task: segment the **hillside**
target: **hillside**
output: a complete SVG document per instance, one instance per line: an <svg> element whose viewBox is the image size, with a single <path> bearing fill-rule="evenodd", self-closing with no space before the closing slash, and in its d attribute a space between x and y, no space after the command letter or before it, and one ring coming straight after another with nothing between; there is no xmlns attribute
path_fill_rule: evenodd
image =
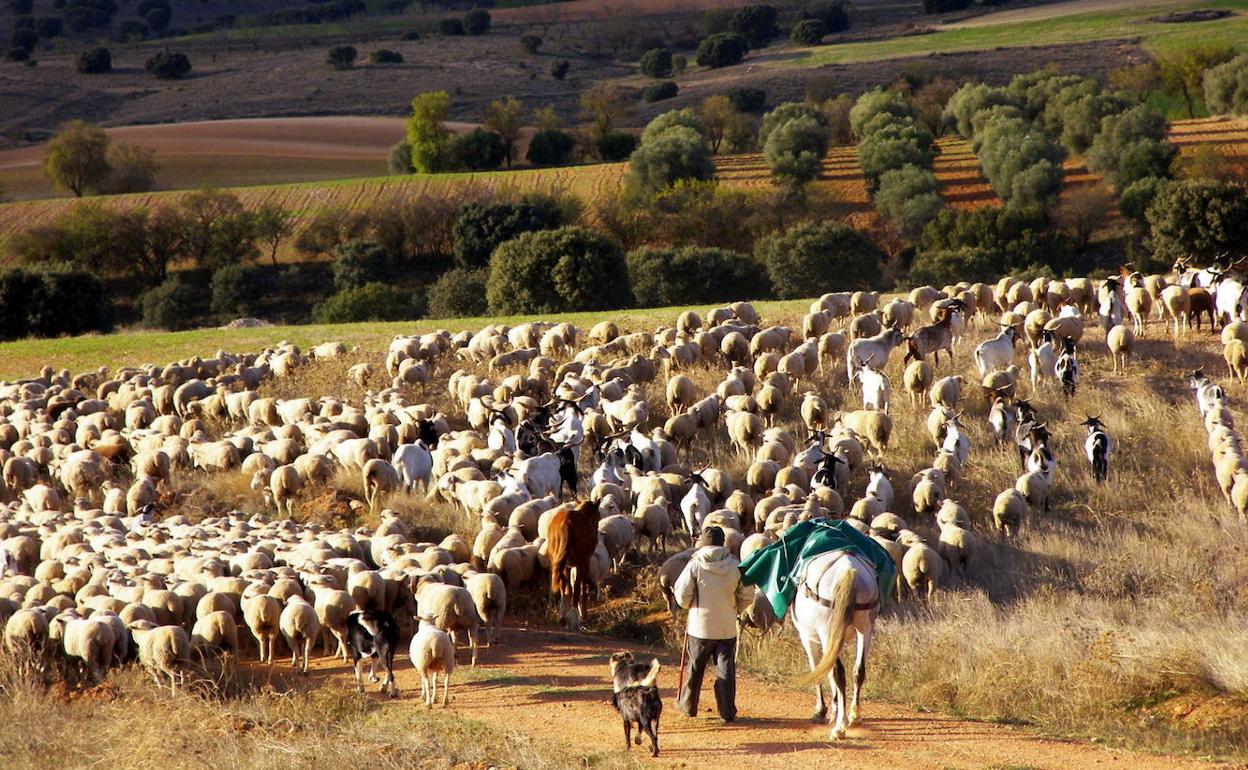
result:
<svg viewBox="0 0 1248 770"><path fill-rule="evenodd" d="M616 191L627 164L595 164L562 168L354 179L275 185L241 186L233 190L246 205L274 202L304 218L332 205L361 208L394 195L415 195L426 191L466 186L482 186L523 191L561 190L577 195L591 206L606 193ZM367 124L375 129L371 143L355 144L356 121L341 119L311 119L294 123L299 126L331 127L321 138L328 144L311 160L303 154L306 144L294 138L281 141L271 150L258 135L233 145L227 154L208 139L201 155L176 161L173 169L184 168L187 182L194 180L196 166L210 169L202 182L247 180L264 173L286 174L313 173L327 157L352 165L383 163L383 146L397 122L373 121ZM980 173L977 160L964 141L946 138L938 141L941 152L933 165L945 198L952 206L970 208L992 202L996 198ZM831 149L815 187L828 201L840 204L845 214L874 217L853 146ZM1227 158L1248 164L1248 120L1207 119L1174 121L1171 139L1188 153L1201 144L1214 144ZM0 237L50 220L76 203L74 198L56 198L0 204ZM749 189L770 188L770 174L760 153L716 157L717 176L726 184ZM119 208L150 207L182 195L172 191L93 198L109 206ZM1097 181L1075 157L1066 162L1066 188ZM282 134L288 133L280 121L262 121L257 124ZM177 127L164 137L152 140L154 146L176 142ZM0 152L0 164L20 154ZM146 130L159 135L163 129L133 129L140 137ZM344 127L337 135L332 127Z"/></svg>

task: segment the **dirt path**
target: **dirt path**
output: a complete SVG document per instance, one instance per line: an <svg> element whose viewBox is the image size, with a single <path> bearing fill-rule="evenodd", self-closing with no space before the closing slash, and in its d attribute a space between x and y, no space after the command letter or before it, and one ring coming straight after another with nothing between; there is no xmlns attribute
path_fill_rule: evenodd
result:
<svg viewBox="0 0 1248 770"><path fill-rule="evenodd" d="M660 732L660 755L654 765L716 769L748 766L754 770L799 767L942 769L978 770L996 767L1024 767L1036 770L1172 770L1214 767L1206 762L1103 749L1089 744L1044 739L1015 728L924 713L871 700L868 693L864 709L865 721L850 731L850 738L834 746L827 742L828 726L810 724L808 719L814 695L786 690L741 673L738 683L739 721L729 727L705 712L714 702L708 677L698 718L680 716L674 705L678 662L665 654L660 680L665 709ZM547 630L507 628L498 647L482 649L479 669L460 668L453 679L450 710L464 716L514 728L541 740L579 750L608 751L622 743L622 726L608 703L607 656L627 646L608 640ZM405 659L396 662L401 700L387 703L386 708L419 708L419 680ZM319 676L346 683L351 680L348 669L325 658L317 666ZM640 760L648 755L635 749L632 754Z"/></svg>

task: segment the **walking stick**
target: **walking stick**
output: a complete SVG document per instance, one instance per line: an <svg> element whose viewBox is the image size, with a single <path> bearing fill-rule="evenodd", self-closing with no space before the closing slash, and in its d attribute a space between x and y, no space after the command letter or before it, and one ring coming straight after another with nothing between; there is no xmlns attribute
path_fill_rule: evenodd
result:
<svg viewBox="0 0 1248 770"><path fill-rule="evenodd" d="M687 633L687 626L681 638L681 654L677 693L678 700L683 690L683 685L685 680L687 659Z"/></svg>

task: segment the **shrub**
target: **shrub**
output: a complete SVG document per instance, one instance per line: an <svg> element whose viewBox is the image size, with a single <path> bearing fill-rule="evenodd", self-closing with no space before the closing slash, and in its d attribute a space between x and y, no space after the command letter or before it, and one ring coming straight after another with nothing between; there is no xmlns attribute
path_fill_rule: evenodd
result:
<svg viewBox="0 0 1248 770"><path fill-rule="evenodd" d="M1230 114L1241 115L1248 114L1248 54L1243 54L1227 62L1212 68L1205 73L1203 80L1203 89L1207 106L1212 114Z"/></svg>
<svg viewBox="0 0 1248 770"><path fill-rule="evenodd" d="M80 52L76 60L77 71L84 74L98 74L111 72L112 68L111 53L107 47L93 47Z"/></svg>
<svg viewBox="0 0 1248 770"><path fill-rule="evenodd" d="M527 201L516 203L469 203L461 208L452 229L455 262L459 268L472 269L487 267L493 251L502 243L513 239L526 232L555 229L564 224L564 216L556 200L545 196L536 196Z"/></svg>
<svg viewBox="0 0 1248 770"><path fill-rule="evenodd" d="M1074 267L1074 248L1063 235L1050 229L1045 209L1037 205L983 206L972 211L943 209L925 229L921 240L924 250L935 251L968 248L986 249L1002 255L1003 272L1020 272L1034 266L1047 265L1058 273Z"/></svg>
<svg viewBox="0 0 1248 770"><path fill-rule="evenodd" d="M12 62L16 63L32 61L28 50L21 48L10 48L5 54L4 60L8 62Z"/></svg>
<svg viewBox="0 0 1248 770"><path fill-rule="evenodd" d="M407 139L403 139L390 147L387 157L387 166L389 173L397 175L402 174L410 174L414 172L411 156L411 147Z"/></svg>
<svg viewBox="0 0 1248 770"><path fill-rule="evenodd" d="M724 249L689 246L681 248L665 248L643 247L627 254L628 269L637 305L641 307L660 307L717 302L767 296L767 278L762 268L751 256Z"/></svg>
<svg viewBox="0 0 1248 770"><path fill-rule="evenodd" d="M401 53L387 49L380 49L370 53L369 58L370 63L375 64L399 64L404 62L404 58Z"/></svg>
<svg viewBox="0 0 1248 770"><path fill-rule="evenodd" d="M338 70L346 70L352 68L358 55L357 49L349 45L338 45L328 49L326 56L326 62Z"/></svg>
<svg viewBox="0 0 1248 770"><path fill-rule="evenodd" d="M161 32L168 28L171 18L171 11L167 9L158 7L150 10L143 17L149 28L154 31Z"/></svg>
<svg viewBox="0 0 1248 770"><path fill-rule="evenodd" d="M501 166L506 157L507 146L499 135L477 127L471 131L455 135L451 138L448 149L451 164L453 168L476 171L493 170Z"/></svg>
<svg viewBox="0 0 1248 770"><path fill-rule="evenodd" d="M194 327L196 314L191 310L197 305L200 293L174 275L159 285L143 294L140 301L142 312L142 323L144 327L175 331Z"/></svg>
<svg viewBox="0 0 1248 770"><path fill-rule="evenodd" d="M501 314L544 313L589 310L602 310L626 307L633 301L625 257L618 244L602 235L580 227L565 227L556 230L526 233L499 246L492 255L487 286L487 299L490 312Z"/></svg>
<svg viewBox="0 0 1248 770"><path fill-rule="evenodd" d="M923 0L923 8L925 13L930 14L944 13L960 11L967 9L972 5L973 0Z"/></svg>
<svg viewBox="0 0 1248 770"><path fill-rule="evenodd" d="M1047 133L1021 118L998 116L985 123L976 133L972 146L988 179L997 195L1007 202L1019 204L1042 203L1056 196L1061 187L1061 163L1065 156L1065 150L1054 143Z"/></svg>
<svg viewBox="0 0 1248 770"><path fill-rule="evenodd" d="M978 114L995 106L1016 106L1015 99L1002 88L997 88L981 83L967 83L952 95L946 105L943 115L946 124L964 138L970 138L974 130L972 120Z"/></svg>
<svg viewBox="0 0 1248 770"><path fill-rule="evenodd" d="M566 60L558 60L551 62L549 69L549 74L556 80L561 81L565 79L570 69L570 63Z"/></svg>
<svg viewBox="0 0 1248 770"><path fill-rule="evenodd" d="M849 116L855 101L849 94L841 94L834 99L827 100L823 105L822 110L829 127L831 141L834 145L843 146L853 144L855 140Z"/></svg>
<svg viewBox="0 0 1248 770"><path fill-rule="evenodd" d="M729 23L729 29L733 32L741 35L752 49L766 47L769 43L779 32L777 25L777 13L774 7L767 5L746 5L736 10L733 14Z"/></svg>
<svg viewBox="0 0 1248 770"><path fill-rule="evenodd" d="M412 111L406 123L406 135L410 162L413 170L422 173L436 173L446 166L450 134L443 124L449 113L449 95L444 91L419 93L412 101Z"/></svg>
<svg viewBox="0 0 1248 770"><path fill-rule="evenodd" d="M80 197L89 189L97 189L107 178L111 170L108 163L108 149L110 141L107 134L102 129L79 120L74 120L60 127L48 144L44 165L45 174L53 182Z"/></svg>
<svg viewBox="0 0 1248 770"><path fill-rule="evenodd" d="M335 288L341 291L358 287L383 280L386 276L389 260L389 256L383 248L375 242L357 239L348 242L334 249L333 271Z"/></svg>
<svg viewBox="0 0 1248 770"><path fill-rule="evenodd" d="M902 235L912 240L919 238L928 223L938 215L945 205L939 191L939 182L930 170L908 165L882 174L874 198L875 207Z"/></svg>
<svg viewBox="0 0 1248 770"><path fill-rule="evenodd" d="M879 116L885 115L898 119L914 118L912 109L908 101L903 95L891 90L876 89L864 93L858 98L849 114L851 128L858 137L865 139L869 137L869 127L879 128L888 125L889 121L878 120Z"/></svg>
<svg viewBox="0 0 1248 770"><path fill-rule="evenodd" d="M530 141L526 156L528 163L539 166L563 165L571 161L573 151L575 147L575 139L568 133L555 129L546 129L536 133Z"/></svg>
<svg viewBox="0 0 1248 770"><path fill-rule="evenodd" d="M760 113L764 111L766 104L766 93L762 89L743 87L732 87L726 94L731 101L734 108L739 112L752 113Z"/></svg>
<svg viewBox="0 0 1248 770"><path fill-rule="evenodd" d="M148 59L145 65L145 70L160 79L179 79L185 76L191 71L192 67L190 60L185 54L162 51Z"/></svg>
<svg viewBox="0 0 1248 770"><path fill-rule="evenodd" d="M254 266L230 265L217 270L212 276L211 289L211 309L223 320L256 315L261 301L269 289L266 279L267 273L262 269Z"/></svg>
<svg viewBox="0 0 1248 770"><path fill-rule="evenodd" d="M441 35L446 36L461 36L465 34L465 29L462 19L450 17L440 19L438 23L438 30Z"/></svg>
<svg viewBox="0 0 1248 770"><path fill-rule="evenodd" d="M1146 177L1133 182L1120 192L1118 207L1123 217L1142 227L1147 224L1146 214L1148 209L1164 182L1156 177Z"/></svg>
<svg viewBox="0 0 1248 770"><path fill-rule="evenodd" d="M1238 185L1193 180L1163 184L1158 190L1145 215L1151 229L1151 240L1156 256L1169 260L1182 256L1200 262L1214 259L1225 253L1238 253L1248 241L1248 189Z"/></svg>
<svg viewBox="0 0 1248 770"><path fill-rule="evenodd" d="M930 285L935 286L949 285L960 281L985 282L994 281L1005 272L1000 254L987 249L972 247L963 247L958 249L925 251L919 253L911 264L907 281L912 286Z"/></svg>
<svg viewBox="0 0 1248 770"><path fill-rule="evenodd" d="M159 168L154 159L154 150L137 145L127 144L118 144L110 147L108 153L109 175L103 185L103 190L110 194L144 192L153 189Z"/></svg>
<svg viewBox="0 0 1248 770"><path fill-rule="evenodd" d="M1166 119L1146 105L1139 105L1123 113L1106 117L1087 154L1089 169L1110 177L1118 190L1124 189L1136 180L1151 176L1165 178L1170 175L1170 167L1178 149L1168 142Z"/></svg>
<svg viewBox="0 0 1248 770"><path fill-rule="evenodd" d="M477 36L485 34L489 31L492 19L490 13L483 8L475 8L468 11L464 14L462 25L463 31L469 35Z"/></svg>
<svg viewBox="0 0 1248 770"><path fill-rule="evenodd" d="M663 79L671 76L673 69L673 60L671 51L665 48L656 48L648 51L642 56L639 63L640 71L649 77L656 79Z"/></svg>
<svg viewBox="0 0 1248 770"><path fill-rule="evenodd" d="M613 162L621 161L629 158L637 147L638 141L634 135L620 131L610 131L598 137L595 144L598 152L604 161Z"/></svg>
<svg viewBox="0 0 1248 770"><path fill-rule="evenodd" d="M454 318L483 316L487 313L486 292L488 274L485 269L472 270L460 268L454 268L444 273L427 289L428 316L432 318Z"/></svg>
<svg viewBox="0 0 1248 770"><path fill-rule="evenodd" d="M540 36L529 34L525 34L520 37L520 43L523 49L528 53L532 55L536 55L543 44L543 40Z"/></svg>
<svg viewBox="0 0 1248 770"><path fill-rule="evenodd" d="M714 167L709 148L704 139L696 130L683 126L673 126L646 140L631 155L629 165L629 180L639 190L647 194L652 194L679 180L689 179L706 180L714 177Z"/></svg>
<svg viewBox="0 0 1248 770"><path fill-rule="evenodd" d="M709 36L701 41L697 50L696 61L702 67L719 68L734 65L740 63L748 52L749 45L745 38L739 34L733 33L718 33Z"/></svg>
<svg viewBox="0 0 1248 770"><path fill-rule="evenodd" d="M420 310L413 295L407 291L380 283L370 283L359 287L340 291L314 307L313 318L317 323L350 323L374 321L393 321L414 320L420 317Z"/></svg>
<svg viewBox="0 0 1248 770"><path fill-rule="evenodd" d="M650 142L669 129L675 127L686 127L702 134L704 128L701 120L697 113L691 108L686 108L681 110L673 110L659 114L647 124L641 136L641 145Z"/></svg>
<svg viewBox="0 0 1248 770"><path fill-rule="evenodd" d="M849 226L836 222L798 226L783 234L762 239L756 247L756 257L765 268L776 296L783 299L815 296L830 291L880 288L883 254L873 242Z"/></svg>
<svg viewBox="0 0 1248 770"><path fill-rule="evenodd" d="M758 134L758 140L761 145L765 145L772 131L791 120L802 117L810 117L826 126L826 118L815 108L801 102L785 102L766 114L763 118Z"/></svg>
<svg viewBox="0 0 1248 770"><path fill-rule="evenodd" d="M825 34L840 32L848 30L851 24L849 15L848 4L845 0L816 0L803 6L799 14L800 20L816 20L824 24Z"/></svg>
<svg viewBox="0 0 1248 770"><path fill-rule="evenodd" d="M925 168L930 166L933 158L931 147L932 137L926 129L910 120L890 122L886 127L874 131L858 145L859 162L870 186L875 187L883 173L909 165Z"/></svg>
<svg viewBox="0 0 1248 770"><path fill-rule="evenodd" d="M817 178L829 143L828 127L812 115L804 115L784 122L770 132L764 145L764 156L770 167L773 177L784 184L799 186Z"/></svg>
<svg viewBox="0 0 1248 770"><path fill-rule="evenodd" d="M28 337L47 337L109 331L112 325L112 309L107 299L102 281L91 273L79 270L57 271L33 271L22 269L0 271L0 341Z"/></svg>
<svg viewBox="0 0 1248 770"><path fill-rule="evenodd" d="M823 22L817 19L806 19L798 22L792 27L790 37L793 42L802 45L819 45L827 34L827 29Z"/></svg>
<svg viewBox="0 0 1248 770"><path fill-rule="evenodd" d="M678 87L676 83L672 81L664 81L645 87L642 91L642 99L644 102L651 103L668 99L675 97L678 92Z"/></svg>
<svg viewBox="0 0 1248 770"><path fill-rule="evenodd" d="M142 21L134 20L128 20L121 23L119 27L118 34L119 39L128 42L140 41L146 38L150 31L148 25Z"/></svg>

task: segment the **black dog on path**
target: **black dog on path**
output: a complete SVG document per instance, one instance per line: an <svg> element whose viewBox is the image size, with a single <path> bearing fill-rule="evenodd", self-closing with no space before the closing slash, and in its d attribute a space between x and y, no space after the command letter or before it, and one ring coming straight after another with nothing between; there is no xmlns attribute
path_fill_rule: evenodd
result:
<svg viewBox="0 0 1248 770"><path fill-rule="evenodd" d="M613 683L612 705L622 716L626 746L629 751L633 742L632 728L635 722L638 732L634 742L641 745L643 732L650 736L652 757L658 757L658 734L662 705L660 694L656 684L661 665L657 658L648 665L636 663L630 652L618 652L610 657L610 667Z"/></svg>

